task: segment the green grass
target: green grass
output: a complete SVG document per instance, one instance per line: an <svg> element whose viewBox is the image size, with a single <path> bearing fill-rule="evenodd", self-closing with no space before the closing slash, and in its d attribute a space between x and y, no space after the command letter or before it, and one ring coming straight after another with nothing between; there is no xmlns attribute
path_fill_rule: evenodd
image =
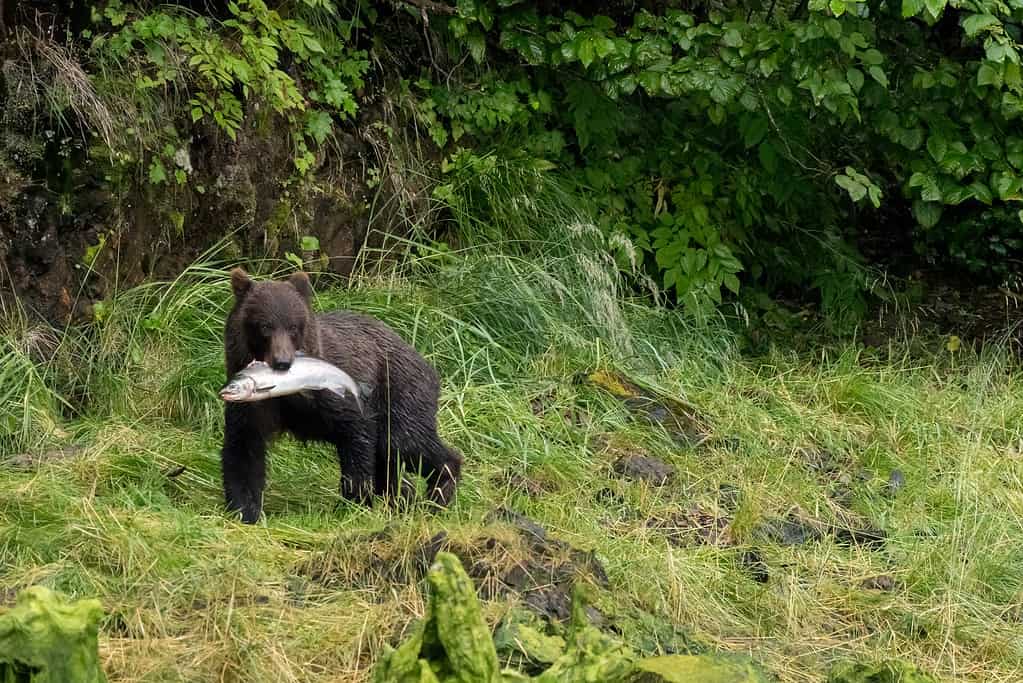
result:
<svg viewBox="0 0 1023 683"><path fill-rule="evenodd" d="M423 612L422 584L404 573L425 541L443 529L453 544L507 566L529 552L507 527L483 519L499 505L527 514L558 538L599 555L611 585L596 592L597 605L637 647L654 653L680 631L709 647L752 654L783 681L817 681L839 659L899 655L951 680L1018 681L1023 665L1023 396L1020 368L1003 353L880 360L847 347L804 358L780 349L755 359L741 357L723 328L694 326L676 315L627 301L587 250L562 249L530 262L479 250L438 264L427 258L407 278L318 285L317 308L348 307L380 316L421 349L444 375L439 429L467 458L458 503L447 512L365 510L339 502L337 466L329 449L280 441L272 452L263 524L244 526L223 513L218 456L221 435L222 327L230 290L223 270L198 265L177 281L124 292L94 328L61 334L28 325L25 316L9 310L0 349L0 443L6 456L23 452L43 459L28 467L0 463L0 598L10 601L18 590L34 583L101 600L108 614L100 640L104 666L112 681L364 681L377 654ZM704 445L683 448L598 388L576 381L580 372L614 366L698 406L714 429ZM867 519L889 535L881 549L844 546L829 538L789 547L762 540L759 524L794 510L827 524ZM692 507L721 512L720 486L737 486L740 496L723 545L672 546L649 520L671 519ZM610 476L613 460L626 451L647 453L677 466L677 481L659 490ZM739 560L753 546L760 551L770 579L758 584ZM517 599L511 595L486 601L487 617L495 624ZM904 473L905 485L892 496L884 490L893 467ZM891 590L863 587L866 579L891 577ZM50 339L51 361L39 362L39 339ZM69 443L83 448L69 457L46 457ZM813 468L822 461L832 464L828 475Z"/></svg>

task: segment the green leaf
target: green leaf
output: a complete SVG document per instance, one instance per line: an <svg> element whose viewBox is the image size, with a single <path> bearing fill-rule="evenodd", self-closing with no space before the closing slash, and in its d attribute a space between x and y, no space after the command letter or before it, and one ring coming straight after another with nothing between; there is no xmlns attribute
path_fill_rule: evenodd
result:
<svg viewBox="0 0 1023 683"><path fill-rule="evenodd" d="M748 149L758 145L762 140L768 129L768 119L760 115L753 115L746 117L745 116L741 126L745 147Z"/></svg>
<svg viewBox="0 0 1023 683"><path fill-rule="evenodd" d="M723 37L723 41L726 46L734 48L739 48L743 43L743 39L741 34L736 28L731 28L726 30Z"/></svg>
<svg viewBox="0 0 1023 683"><path fill-rule="evenodd" d="M330 115L325 112L316 110L312 110L307 113L306 129L306 133L312 137L318 145L322 145L332 131L333 123Z"/></svg>
<svg viewBox="0 0 1023 683"><path fill-rule="evenodd" d="M1006 46L989 38L985 43L985 54L987 59L1000 64L1004 62L1009 53L1009 48Z"/></svg>
<svg viewBox="0 0 1023 683"><path fill-rule="evenodd" d="M588 38L581 36L577 48L577 55L584 67L588 67L594 61L594 47L592 41Z"/></svg>
<svg viewBox="0 0 1023 683"><path fill-rule="evenodd" d="M777 95L780 102L787 106L791 104L793 97L791 90L787 86L783 84L778 86Z"/></svg>
<svg viewBox="0 0 1023 683"><path fill-rule="evenodd" d="M884 59L882 54L876 49L871 48L863 52L860 59L867 65L879 65L883 63Z"/></svg>
<svg viewBox="0 0 1023 683"><path fill-rule="evenodd" d="M888 80L883 70L878 66L870 66L868 70L869 75L878 83L883 87L888 88Z"/></svg>
<svg viewBox="0 0 1023 683"><path fill-rule="evenodd" d="M943 210L941 204L934 202L927 202L918 200L913 202L913 210L914 216L919 224L925 228L933 228L940 220Z"/></svg>
<svg viewBox="0 0 1023 683"><path fill-rule="evenodd" d="M769 141L763 141L758 148L758 154L760 162L764 169L772 175L777 172L777 151L773 144Z"/></svg>
<svg viewBox="0 0 1023 683"><path fill-rule="evenodd" d="M729 290L735 294L738 294L740 289L740 283L737 276L732 273L725 273L722 279L722 284Z"/></svg>
<svg viewBox="0 0 1023 683"><path fill-rule="evenodd" d="M924 0L925 6L932 16L936 18L940 16L947 3L947 0Z"/></svg>
<svg viewBox="0 0 1023 683"><path fill-rule="evenodd" d="M912 188L921 188L921 197L926 201L941 201L942 197L942 193L936 177L929 173L917 172L912 174L908 184Z"/></svg>
<svg viewBox="0 0 1023 683"><path fill-rule="evenodd" d="M991 205L993 201L994 197L992 192L988 185L980 181L974 181L969 187L974 197L986 205Z"/></svg>
<svg viewBox="0 0 1023 683"><path fill-rule="evenodd" d="M947 152L948 148L947 142L941 137L937 135L933 135L927 139L927 149L934 161L940 163L944 158Z"/></svg>
<svg viewBox="0 0 1023 683"><path fill-rule="evenodd" d="M478 32L474 32L467 37L466 41L473 59L477 63L482 63L485 53L486 45L484 35Z"/></svg>
<svg viewBox="0 0 1023 683"><path fill-rule="evenodd" d="M846 10L846 4L844 0L830 0L829 6L833 14L837 17L842 15Z"/></svg>
<svg viewBox="0 0 1023 683"><path fill-rule="evenodd" d="M924 133L921 128L915 128L905 129L899 128L896 133L896 139L898 143L912 151L916 151L923 143L923 137Z"/></svg>
<svg viewBox="0 0 1023 683"><path fill-rule="evenodd" d="M868 194L871 202L875 208L879 208L883 194L881 190L878 186L871 184L868 188Z"/></svg>
<svg viewBox="0 0 1023 683"><path fill-rule="evenodd" d="M300 241L300 248L304 251L318 251L320 247L318 237L310 235L304 235Z"/></svg>
<svg viewBox="0 0 1023 683"><path fill-rule="evenodd" d="M867 187L858 181L845 174L840 174L836 176L835 181L841 188L845 189L854 202L858 202L867 196Z"/></svg>
<svg viewBox="0 0 1023 683"><path fill-rule="evenodd" d="M1006 157L1010 164L1018 169L1023 170L1023 139L1015 137L1011 137L1005 143L1005 149Z"/></svg>
<svg viewBox="0 0 1023 683"><path fill-rule="evenodd" d="M991 185L998 197L1003 201L1018 198L1021 182L1019 178L1010 173L1003 173L997 172L992 174L991 179Z"/></svg>
<svg viewBox="0 0 1023 683"><path fill-rule="evenodd" d="M149 183L157 185L167 181L167 175L165 167L159 159L152 159L149 169Z"/></svg>
<svg viewBox="0 0 1023 683"><path fill-rule="evenodd" d="M973 37L979 32L997 25L1001 25L1001 21L991 14L972 14L962 20L961 24L964 31L968 37Z"/></svg>
<svg viewBox="0 0 1023 683"><path fill-rule="evenodd" d="M849 68L846 73L846 78L848 83L855 92L859 92L864 83L864 76L863 72L856 68Z"/></svg>
<svg viewBox="0 0 1023 683"><path fill-rule="evenodd" d="M903 0L902 5L902 14L903 18L907 18L915 16L924 8L924 0Z"/></svg>
<svg viewBox="0 0 1023 683"><path fill-rule="evenodd" d="M855 57L857 49L853 41L850 37L842 35L838 41L840 50L845 54L851 58Z"/></svg>
<svg viewBox="0 0 1023 683"><path fill-rule="evenodd" d="M313 37L309 36L304 36L304 42L306 47L310 52L317 53L324 53L325 51L319 41Z"/></svg>
<svg viewBox="0 0 1023 683"><path fill-rule="evenodd" d="M1001 74L995 67L988 63L983 63L978 70L977 75L977 84L980 86L1000 86L1001 82Z"/></svg>

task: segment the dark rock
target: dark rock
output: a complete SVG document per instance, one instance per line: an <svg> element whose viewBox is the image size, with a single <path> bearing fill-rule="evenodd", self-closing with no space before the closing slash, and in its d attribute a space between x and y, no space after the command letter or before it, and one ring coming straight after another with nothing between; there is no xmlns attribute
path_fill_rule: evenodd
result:
<svg viewBox="0 0 1023 683"><path fill-rule="evenodd" d="M444 549L447 543L447 532L441 531L429 539L424 545L419 548L418 557L419 564L421 571L425 573L436 557L437 553Z"/></svg>
<svg viewBox="0 0 1023 683"><path fill-rule="evenodd" d="M643 481L653 486L662 486L670 482L675 473L675 467L653 457L636 454L630 454L621 457L614 463L613 468L616 473L625 478L636 481Z"/></svg>
<svg viewBox="0 0 1023 683"><path fill-rule="evenodd" d="M886 540L886 535L884 531L875 527L868 526L863 528L840 527L835 527L832 532L837 543L849 546L863 546L875 549L883 545Z"/></svg>
<svg viewBox="0 0 1023 683"><path fill-rule="evenodd" d="M819 540L822 535L819 529L807 521L791 513L787 517L767 520L760 527L761 532L771 540L782 545L791 546L800 545L807 542Z"/></svg>
<svg viewBox="0 0 1023 683"><path fill-rule="evenodd" d="M183 464L178 466L174 467L169 470L165 472L165 476L172 479L177 477L184 473L186 468Z"/></svg>
<svg viewBox="0 0 1023 683"><path fill-rule="evenodd" d="M509 523L523 533L537 540L542 541L547 539L547 532L542 526L525 516L503 507L499 507L485 517L485 523L489 524L495 521L503 521Z"/></svg>
<svg viewBox="0 0 1023 683"><path fill-rule="evenodd" d="M748 572L753 580L762 584L766 584L769 579L769 570L768 566L764 561L761 554L756 548L744 550L739 557L739 565Z"/></svg>
<svg viewBox="0 0 1023 683"><path fill-rule="evenodd" d="M889 495L893 495L902 489L905 484L905 479L903 473L898 469L892 469L887 485L887 492Z"/></svg>
<svg viewBox="0 0 1023 683"><path fill-rule="evenodd" d="M523 595L524 604L542 616L553 621L566 621L571 615L571 597L567 591L559 587L555 586L526 591Z"/></svg>

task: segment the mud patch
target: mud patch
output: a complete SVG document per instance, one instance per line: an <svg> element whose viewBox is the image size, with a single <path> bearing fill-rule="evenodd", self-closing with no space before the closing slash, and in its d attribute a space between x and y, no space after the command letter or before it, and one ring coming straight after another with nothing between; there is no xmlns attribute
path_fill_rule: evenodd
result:
<svg viewBox="0 0 1023 683"><path fill-rule="evenodd" d="M485 523L497 527L490 533L469 539L455 539L441 532L424 541L402 538L398 529L388 528L378 532L340 538L329 548L310 557L295 568L296 580L305 580L331 588L356 588L374 591L390 585L415 583L422 580L440 551L450 552L459 558L483 599L496 599L511 594L519 595L524 606L544 619L561 622L570 617L572 591L577 581L585 580L604 588L609 587L609 579L603 566L594 553L579 549L564 541L551 537L543 526L523 515L502 507L487 515ZM605 620L597 610L589 608L592 623L601 624Z"/></svg>
<svg viewBox="0 0 1023 683"><path fill-rule="evenodd" d="M828 523L814 518L797 509L793 508L783 517L764 520L755 530L755 535L764 540L785 546L796 546L830 537L839 545L852 546L861 546L876 550L886 542L886 533L868 522L851 513L847 513L834 523Z"/></svg>
<svg viewBox="0 0 1023 683"><path fill-rule="evenodd" d="M800 460L826 490L830 498L840 505L847 508L851 507L856 492L874 478L871 472L857 463L853 457L824 448L812 447L802 447L797 450Z"/></svg>
<svg viewBox="0 0 1023 683"><path fill-rule="evenodd" d="M662 519L652 519L647 521L647 526L661 533L670 544L679 547L688 547L696 545L731 546L734 542L730 527L730 519L704 507L694 503L686 510Z"/></svg>
<svg viewBox="0 0 1023 683"><path fill-rule="evenodd" d="M24 453L16 454L0 460L0 464L15 470L26 471L34 471L47 464L70 460L80 456L84 450L83 446L72 445L63 448L55 449L39 453Z"/></svg>
<svg viewBox="0 0 1023 683"><path fill-rule="evenodd" d="M870 577L861 582L860 586L865 589L883 592L893 592L898 586L896 579L890 575L886 574Z"/></svg>

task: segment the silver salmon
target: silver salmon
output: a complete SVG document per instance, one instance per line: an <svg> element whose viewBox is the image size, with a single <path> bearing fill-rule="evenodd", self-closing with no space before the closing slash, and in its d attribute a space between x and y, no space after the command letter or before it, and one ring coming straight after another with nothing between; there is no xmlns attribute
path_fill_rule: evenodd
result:
<svg viewBox="0 0 1023 683"><path fill-rule="evenodd" d="M254 402L276 397L311 391L329 390L343 397L346 393L353 395L361 413L363 409L362 398L369 392L366 386L355 382L351 376L328 362L303 354L297 354L288 371L274 371L268 364L255 360L231 378L219 392L221 399L230 402Z"/></svg>

